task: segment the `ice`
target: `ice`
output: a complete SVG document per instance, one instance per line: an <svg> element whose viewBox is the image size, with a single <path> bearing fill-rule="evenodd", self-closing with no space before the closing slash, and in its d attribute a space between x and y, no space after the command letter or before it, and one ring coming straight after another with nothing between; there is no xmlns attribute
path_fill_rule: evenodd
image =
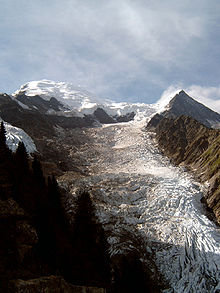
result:
<svg viewBox="0 0 220 293"><path fill-rule="evenodd" d="M204 187L193 179L183 168L172 166L167 158L162 156L155 146L150 134L143 129L145 122L134 122L106 125L100 128L86 130L88 136L92 138L93 144L88 145L87 152L84 145L84 156L90 158L96 158L95 160L91 159L90 172L91 176L80 179L76 179L72 186L71 193L74 194L76 188L82 184L90 187L97 208L97 212L106 230L110 233L111 254L122 252L129 248L132 241L141 236L145 244L145 252L154 251L155 261L159 270L169 284L169 289L165 292L190 293L216 292L220 287L220 232L218 227L206 217L205 209L200 201L203 195ZM126 231L135 238L129 242L121 241L120 235ZM147 263L146 255L143 250L142 259Z"/></svg>

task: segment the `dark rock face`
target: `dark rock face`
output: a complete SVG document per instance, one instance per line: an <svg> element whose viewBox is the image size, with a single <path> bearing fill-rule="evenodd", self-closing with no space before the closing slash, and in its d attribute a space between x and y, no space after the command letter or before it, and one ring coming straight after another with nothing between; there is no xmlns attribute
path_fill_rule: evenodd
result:
<svg viewBox="0 0 220 293"><path fill-rule="evenodd" d="M101 108L97 108L94 112L93 114L96 119L101 123L106 124L116 123L116 121L110 116Z"/></svg>
<svg viewBox="0 0 220 293"><path fill-rule="evenodd" d="M29 101L32 99L30 99L24 96L19 97L19 101L26 104L30 109L25 109L9 96L7 95L0 95L0 117L5 121L13 125L21 128L29 134L33 139L38 138L42 138L43 136L50 137L55 136L55 131L54 127L58 126L71 129L75 128L88 127L92 126L95 121L96 121L92 115L88 115L83 117L69 117L54 115L45 114L49 109L53 109L55 111L60 107L60 103L54 98L51 98L50 101L45 101L39 96L34 97L35 103Z"/></svg>
<svg viewBox="0 0 220 293"><path fill-rule="evenodd" d="M134 119L135 114L134 112L128 113L125 115L119 115L121 116L116 115L113 117L112 117L105 112L102 108L98 108L94 111L93 115L100 123L107 124L124 122L128 122Z"/></svg>
<svg viewBox="0 0 220 293"><path fill-rule="evenodd" d="M220 224L220 146L220 131L218 130L210 129L191 118L186 116L181 116L176 119L169 118L164 118L160 120L154 130L156 133L156 138L159 146L163 153L170 158L173 163L185 165L196 172L202 182L209 181L210 185L209 191L206 200L209 208L212 209L216 217L218 223Z"/></svg>
<svg viewBox="0 0 220 293"><path fill-rule="evenodd" d="M64 107L56 98L52 97L51 97L49 101L43 99L39 96L35 96L30 98L23 94L16 96L16 100L20 101L31 109L40 111L41 113L45 113L49 110L59 111L64 110L68 110L68 108Z"/></svg>
<svg viewBox="0 0 220 293"><path fill-rule="evenodd" d="M134 112L130 112L132 113L128 113L125 115L118 116L114 116L114 118L115 118L117 122L128 122L134 120L135 114Z"/></svg>
<svg viewBox="0 0 220 293"><path fill-rule="evenodd" d="M196 101L189 96L183 91L182 91L174 97L170 102L168 106L168 109L161 113L159 114L163 117L170 118L176 118L182 115L190 116L191 117L208 127L211 128L211 127L218 128L220 127L220 114L217 114L219 113L213 111L202 104ZM150 120L149 124L153 123ZM155 124L154 122L154 126L156 126Z"/></svg>
<svg viewBox="0 0 220 293"><path fill-rule="evenodd" d="M49 136L54 135L54 126L52 122L47 116L43 114L36 110L28 110L23 108L15 101L11 97L7 95L0 95L0 117L5 121L15 126L19 127L26 131L30 136L37 137L42 137L44 134Z"/></svg>
<svg viewBox="0 0 220 293"><path fill-rule="evenodd" d="M163 116L159 114L155 114L149 122L147 126L148 129L154 130L154 129L159 123L163 118Z"/></svg>

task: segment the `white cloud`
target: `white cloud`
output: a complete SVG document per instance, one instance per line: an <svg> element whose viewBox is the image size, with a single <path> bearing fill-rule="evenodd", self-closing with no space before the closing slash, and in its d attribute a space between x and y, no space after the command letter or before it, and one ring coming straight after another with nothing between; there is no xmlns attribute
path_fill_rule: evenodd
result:
<svg viewBox="0 0 220 293"><path fill-rule="evenodd" d="M181 88L181 86L175 85L176 86L172 85L170 86L162 93L161 97L158 101L157 103L160 105L159 111L163 111L165 107L169 104L170 100L177 94L180 92Z"/></svg>
<svg viewBox="0 0 220 293"><path fill-rule="evenodd" d="M196 85L193 85L186 89L186 90L189 95L198 101L202 103L210 108L215 111L219 113L220 113L220 85L217 87L204 87Z"/></svg>
<svg viewBox="0 0 220 293"><path fill-rule="evenodd" d="M213 18L218 14L217 5L212 4L212 14L207 14L207 8L210 4L201 6L201 0L179 2L172 0L165 1L159 0L137 1L125 0L118 1L114 0L107 1L97 0L92 1L66 0L61 1L55 0L22 1L9 0L2 4L0 15L1 20L0 29L0 36L3 36L4 41L0 43L0 67L7 67L11 81L22 80L26 81L36 79L44 78L67 81L80 84L101 95L107 95L120 96L121 88L129 88L131 84L135 87L141 81L147 85L144 94L152 87L158 93L169 84L183 80L185 84L196 83L188 80L193 77L198 65L206 60L201 50L210 31L210 22L213 26ZM206 77L200 76L201 81Z"/></svg>

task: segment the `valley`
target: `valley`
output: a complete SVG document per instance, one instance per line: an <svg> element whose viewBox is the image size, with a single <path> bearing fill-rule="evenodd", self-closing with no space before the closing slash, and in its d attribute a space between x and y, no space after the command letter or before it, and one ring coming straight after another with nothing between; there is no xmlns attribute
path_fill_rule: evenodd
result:
<svg viewBox="0 0 220 293"><path fill-rule="evenodd" d="M67 201L68 213L71 214L73 206L74 196L78 187L84 186L89 189L96 205L98 215L108 235L112 255L123 253L127 250L138 249L141 254L142 261L149 265L149 254L153 260L157 268L169 285L165 292L217 292L220 288L220 250L219 246L220 240L219 228L207 218L205 208L200 201L206 189L197 182L182 168L172 166L167 158L162 156L156 147L153 135L145 130L145 121L131 121L133 122L105 125L101 127L84 129L84 133L88 138L87 142L82 144L74 154L74 157L83 157L87 163L87 170L86 175L79 178L68 172L58 178L58 183L70 192ZM131 235L127 239L121 235Z"/></svg>
<svg viewBox="0 0 220 293"><path fill-rule="evenodd" d="M35 289L39 291L40 284L45 282L45 288L53 290L56 282L60 280L59 291L66 280L72 284L65 284L74 290L71 285L95 286L115 292L141 292L147 288L152 292L177 293L216 293L220 292L220 244L219 215L219 135L220 115L194 100L183 91L178 92L166 105L163 100L153 104L135 104L124 102L118 103L108 100L101 100L81 88L67 83L44 80L27 83L12 95L0 94L0 115L6 125L6 137L2 137L3 153L7 148L4 143L14 152L22 141L30 155L27 167L31 179L24 186L27 190L32 188L31 181L35 170L30 168L34 154L39 161L40 176L45 185L44 195L53 177L55 187L57 181L61 189L56 194L59 202L56 206L60 212L55 212L52 198L48 198L49 190L46 194L46 202L42 201L41 208L53 215L47 233L42 237L41 232L48 220L46 212L43 225L38 227L38 222L34 223L39 239L31 239L30 254L23 252L30 265L35 267L39 260L34 251L39 243L43 243L42 252L55 248L52 259L62 255L61 259L50 269L46 268L48 260L43 258L39 267L27 274L25 258L19 260L24 271L15 270L14 277L6 274L8 279L2 283L6 286L15 278L25 279L23 284L14 280L18 287L13 292L20 292L19 286L30 286L33 277ZM96 220L102 224L108 241L111 260L107 262L111 270L111 281L105 284L99 272L102 266L93 262L91 269L95 268L99 281L91 279L85 280L83 271L90 261L89 254L79 266L79 273L74 262L74 255L80 253L83 241L80 237L72 239L72 232L77 211L77 202L83 192L87 191L96 209ZM11 220L10 207L11 201L26 210L33 204L33 211L26 216L27 223L32 221L32 217L42 219L35 202L39 202L39 197L30 191L24 192L22 184L20 197L17 197L16 189L10 189L13 184L19 184L19 180L13 183L17 173L13 167L14 177L4 171L7 159L2 165L2 177L7 183L2 182L2 188L7 191L2 197L2 207L3 229L7 236L6 223ZM27 244L19 239L14 251L16 258L18 253ZM49 246L46 241L50 226L54 227L54 237ZM14 230L8 230L16 237L16 229L19 229L19 221L16 217ZM2 243L2 251L7 250L6 236ZM66 232L59 228L65 220ZM74 250L74 241L79 241L79 246ZM97 233L93 233L93 240L98 241ZM62 249L66 242L68 249ZM25 230L28 234L32 227Z"/></svg>

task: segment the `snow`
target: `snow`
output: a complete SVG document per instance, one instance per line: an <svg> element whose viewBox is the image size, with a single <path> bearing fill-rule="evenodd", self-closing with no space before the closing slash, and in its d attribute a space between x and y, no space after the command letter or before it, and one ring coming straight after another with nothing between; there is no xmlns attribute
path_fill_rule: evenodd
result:
<svg viewBox="0 0 220 293"><path fill-rule="evenodd" d="M157 106L140 103L133 104L124 102L122 103L117 103L106 99L102 99L98 97L79 86L74 86L73 84L64 82L58 82L47 80L42 80L40 81L32 81L25 84L20 87L20 89L13 93L12 96L15 97L19 94L24 93L29 97L33 97L37 95L41 96L43 99L48 100L52 97L56 98L60 102L69 109L63 113L70 116L71 114L76 115L78 111L79 116L83 114L92 114L98 107L102 107L109 115L124 115L128 113L135 112L136 116L136 119L140 120L141 117L148 116L156 112Z"/></svg>
<svg viewBox="0 0 220 293"><path fill-rule="evenodd" d="M216 292L220 287L220 232L218 227L206 217L205 210L200 201L205 188L197 182L182 168L172 166L169 161L156 149L150 134L143 130L144 122L136 121L132 122L109 125L94 129L86 129L86 134L92 139L88 145L83 145L83 155L88 161L90 176L78 179L73 178L70 187L70 192L74 195L78 186L84 185L90 188L101 220L106 230L110 233L109 241L111 245L111 254L117 254L127 249L136 238L141 236L145 246L141 256L142 260L147 263L147 252L152 251L155 256L155 261L159 270L169 284L169 289L165 292L190 293ZM133 235L134 240L130 239L129 243L121 240L120 235L125 231ZM71 206L71 197L69 201Z"/></svg>
<svg viewBox="0 0 220 293"><path fill-rule="evenodd" d="M20 128L15 127L6 122L4 122L4 124L6 131L6 142L8 146L13 152L17 149L19 142L23 142L25 146L28 153L33 153L37 151L36 147L32 139L25 131Z"/></svg>

